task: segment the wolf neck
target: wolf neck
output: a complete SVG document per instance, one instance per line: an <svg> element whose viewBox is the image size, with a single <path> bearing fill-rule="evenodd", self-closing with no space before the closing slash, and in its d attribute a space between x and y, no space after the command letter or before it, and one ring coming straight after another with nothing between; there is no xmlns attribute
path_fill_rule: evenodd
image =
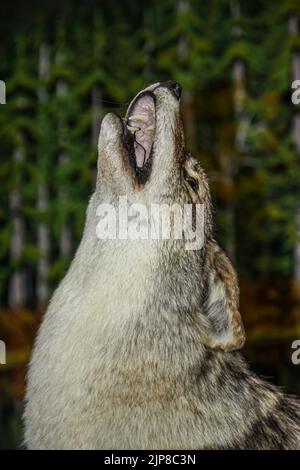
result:
<svg viewBox="0 0 300 470"><path fill-rule="evenodd" d="M197 330L196 307L200 302L201 272L194 266L186 265L184 255L166 253L163 257L156 248L146 256L141 243L121 243L102 244L96 239L93 212L89 212L83 239L65 282L73 284L76 279L76 293L84 292L86 297L79 302L84 311L78 311L90 339L96 332L95 341L101 340L104 376L109 377L118 397L130 392L136 405L145 401L150 404L147 412L154 414L162 399L172 407L183 406L193 407L193 415L189 418L191 422L186 424L189 428L196 425L205 430L201 435L204 447L255 447L257 443L255 435L260 427L264 429L261 441L266 443L266 448L271 445L280 445L278 436L271 436L273 424L281 433L280 422L285 422L284 409L291 407L288 400L278 391L249 372L248 368L239 354L214 351L203 347ZM298 407L297 422L294 426L296 440L300 432L300 412ZM188 416L188 410L178 409L178 419ZM192 272L197 274L186 280L180 273ZM91 200L91 206L95 208L95 202ZM181 396L187 399L181 404ZM114 395L108 398L113 403ZM200 261L195 258L195 265Z"/></svg>

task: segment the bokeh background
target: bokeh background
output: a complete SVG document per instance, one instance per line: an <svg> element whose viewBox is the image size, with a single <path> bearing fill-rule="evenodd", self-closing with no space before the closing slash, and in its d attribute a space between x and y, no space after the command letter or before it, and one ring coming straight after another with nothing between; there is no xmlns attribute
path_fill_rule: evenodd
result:
<svg viewBox="0 0 300 470"><path fill-rule="evenodd" d="M21 419L25 372L35 333L50 295L66 271L81 236L86 205L93 188L96 164L96 146L101 117L112 109L123 116L129 101L145 84L174 78L183 85L182 110L186 128L188 146L197 156L209 175L216 211L218 241L228 253L238 270L241 289L241 309L248 337L245 353L253 369L296 394L300 394L300 366L291 364L292 341L300 337L300 108L291 102L291 82L300 78L300 0L174 0L66 1L22 2L2 0L0 8L0 77L7 85L7 103L0 106L0 338L7 344L7 365L0 365L0 449L17 448L21 441Z"/></svg>

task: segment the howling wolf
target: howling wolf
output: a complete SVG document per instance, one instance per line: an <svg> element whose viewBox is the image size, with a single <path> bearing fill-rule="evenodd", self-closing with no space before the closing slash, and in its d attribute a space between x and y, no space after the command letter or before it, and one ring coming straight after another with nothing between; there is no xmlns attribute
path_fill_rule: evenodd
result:
<svg viewBox="0 0 300 470"><path fill-rule="evenodd" d="M177 82L169 81L152 85L139 93L130 104L124 119L110 112L102 121L98 148L99 152L96 188L88 206L83 237L70 268L52 298L38 334L29 368L25 414L25 445L30 449L300 449L300 406L297 401L253 374L238 351L244 343L244 331L238 307L238 291L235 273L228 259L214 242L211 205L207 181L202 170L186 149L179 105L181 88ZM153 240L101 239L96 236L99 205L108 204L118 209L119 196L126 196L130 204L141 204L148 207L152 204L180 205L200 203L204 205L203 243L201 249L187 251L184 239L174 238Z"/></svg>

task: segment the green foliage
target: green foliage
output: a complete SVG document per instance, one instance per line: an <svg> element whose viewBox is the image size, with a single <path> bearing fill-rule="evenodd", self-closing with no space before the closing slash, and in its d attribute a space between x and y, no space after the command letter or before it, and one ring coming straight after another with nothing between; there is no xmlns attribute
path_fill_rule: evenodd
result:
<svg viewBox="0 0 300 470"><path fill-rule="evenodd" d="M79 241L83 227L86 205L94 184L96 161L96 149L92 134L96 109L98 125L105 113L113 110L123 115L130 98L147 83L173 78L181 82L189 102L183 97L183 113L188 125L192 123L195 129L189 143L211 176L218 216L219 236L224 245L234 245L239 272L252 279L276 276L290 276L293 268L292 250L296 242L295 213L299 197L299 159L292 145L292 122L294 110L290 102L291 64L293 52L299 48L300 37L288 35L287 23L290 12L300 13L298 1L270 2L264 0L253 2L239 1L241 14L235 15L228 0L201 2L194 0L170 0L138 3L127 0L123 2L66 2L59 12L51 8L39 9L27 25L10 18L10 32L1 43L1 77L7 83L7 104L0 109L0 192L1 196L0 221L3 227L0 233L0 279L5 287L17 263L35 272L40 254L37 244L37 228L42 223L50 230L50 253L49 284L55 286L63 274ZM20 191L22 203L21 212L26 224L26 234L21 258L13 261L9 255L12 226L9 198L13 189ZM236 113L233 68L237 61L243 64L245 71L244 83L245 95L242 112ZM61 234L66 224L72 232L72 251L67 259L60 259L59 246ZM39 66L41 44L49 49L48 72L40 77ZM41 184L47 188L48 200L45 208L38 207L38 192ZM241 123L245 123L243 146L237 145L236 136ZM22 149L25 158L16 162L13 157L16 149ZM4 287L1 293L5 303L6 296Z"/></svg>

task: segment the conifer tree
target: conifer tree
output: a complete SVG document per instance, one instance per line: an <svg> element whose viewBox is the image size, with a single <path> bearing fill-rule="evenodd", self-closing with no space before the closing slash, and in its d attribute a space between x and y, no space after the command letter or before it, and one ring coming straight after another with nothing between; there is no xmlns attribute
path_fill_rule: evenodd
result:
<svg viewBox="0 0 300 470"><path fill-rule="evenodd" d="M39 49L39 55L38 70L39 78L37 124L39 128L37 152L38 178L39 179L37 191L37 209L39 213L40 220L38 221L37 230L38 257L36 283L36 293L38 305L44 307L49 295L48 280L50 256L50 231L48 223L45 219L49 212L49 185L48 180L50 167L49 156L51 153L51 143L49 143L49 132L51 134L47 109L48 99L47 81L49 77L50 59L50 52L49 47L46 43L41 43Z"/></svg>

